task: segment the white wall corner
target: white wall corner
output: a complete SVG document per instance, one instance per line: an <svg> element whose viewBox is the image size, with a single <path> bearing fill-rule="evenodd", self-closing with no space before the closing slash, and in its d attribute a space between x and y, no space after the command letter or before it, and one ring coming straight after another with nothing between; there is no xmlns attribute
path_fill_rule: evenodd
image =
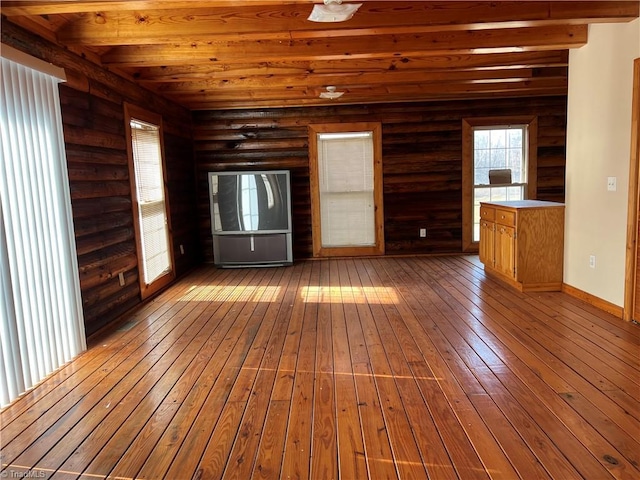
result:
<svg viewBox="0 0 640 480"><path fill-rule="evenodd" d="M627 23L590 25L587 46L570 51L567 135L566 202L564 281L566 284L619 306L624 304L625 262L631 128L631 116L633 61L640 56L640 19ZM617 191L607 191L607 177L617 177ZM590 255L596 255L596 269L589 266Z"/></svg>

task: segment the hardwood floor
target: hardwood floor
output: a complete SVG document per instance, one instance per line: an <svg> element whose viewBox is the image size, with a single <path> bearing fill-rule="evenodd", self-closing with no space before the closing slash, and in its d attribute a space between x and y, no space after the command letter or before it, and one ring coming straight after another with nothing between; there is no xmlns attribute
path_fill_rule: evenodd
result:
<svg viewBox="0 0 640 480"><path fill-rule="evenodd" d="M522 294L487 278L474 260L459 256L301 261L287 268L220 270L205 266L137 311L121 328L91 344L91 349L1 412L2 475L13 479L29 474L32 478L199 479L487 479L631 479L640 477L640 328L615 318L562 293Z"/></svg>

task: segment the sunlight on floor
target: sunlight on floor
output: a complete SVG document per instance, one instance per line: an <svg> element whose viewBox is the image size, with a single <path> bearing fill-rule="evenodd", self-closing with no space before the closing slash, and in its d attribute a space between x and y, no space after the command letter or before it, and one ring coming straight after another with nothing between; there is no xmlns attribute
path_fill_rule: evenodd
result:
<svg viewBox="0 0 640 480"><path fill-rule="evenodd" d="M186 302L191 301L208 301L206 302L225 301L256 302L267 302L275 300L282 290L282 286L243 286L221 285L219 286L208 285L204 286L192 286L185 295L181 297L178 301Z"/></svg>
<svg viewBox="0 0 640 480"><path fill-rule="evenodd" d="M304 301L308 303L359 303L382 304L394 304L398 303L398 297L394 288L388 287L364 287L342 286L309 286L301 288L301 295Z"/></svg>
<svg viewBox="0 0 640 480"><path fill-rule="evenodd" d="M388 287L364 287L342 286L306 286L300 288L300 295L304 303L347 303L394 304L398 303L398 296L394 288ZM237 286L225 285L215 286L211 285L203 286L194 285L178 301L184 302L195 301L218 302L227 301L252 302L268 302L273 301L281 294L282 286Z"/></svg>

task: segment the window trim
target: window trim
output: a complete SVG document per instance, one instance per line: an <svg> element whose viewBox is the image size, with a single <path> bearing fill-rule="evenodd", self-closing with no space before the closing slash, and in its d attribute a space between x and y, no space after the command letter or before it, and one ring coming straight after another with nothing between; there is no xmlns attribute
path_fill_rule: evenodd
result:
<svg viewBox="0 0 640 480"><path fill-rule="evenodd" d="M164 134L162 116L139 107L125 102L124 106L125 112L125 123L129 173L133 219L136 245L136 252L138 267L138 276L141 298L143 300L151 296L169 284L176 278L175 267L175 261L173 249L173 239L171 223L169 198L167 184L167 173L164 144ZM163 175L165 214L167 222L168 236L168 248L170 267L170 271L158 278L150 284L146 284L143 273L144 269L142 254L143 249L142 245L141 228L139 221L139 210L133 153L131 128L130 123L132 118L157 126L159 134L159 145L161 154Z"/></svg>
<svg viewBox="0 0 640 480"><path fill-rule="evenodd" d="M466 118L462 120L462 251L466 253L478 253L478 242L473 242L473 192L474 188L473 131L474 127L481 127L515 125L527 125L527 185L525 189L525 199L537 199L537 158L538 136L538 116L528 116L505 116Z"/></svg>
<svg viewBox="0 0 640 480"><path fill-rule="evenodd" d="M309 136L309 159L312 224L313 257L385 255L384 232L383 189L382 154L382 128L380 123L370 122L362 122L360 123L326 124L313 124L308 126ZM327 133L358 132L371 131L373 144L374 200L375 245L360 247L322 247L321 222L321 213L319 189L318 158L318 134Z"/></svg>

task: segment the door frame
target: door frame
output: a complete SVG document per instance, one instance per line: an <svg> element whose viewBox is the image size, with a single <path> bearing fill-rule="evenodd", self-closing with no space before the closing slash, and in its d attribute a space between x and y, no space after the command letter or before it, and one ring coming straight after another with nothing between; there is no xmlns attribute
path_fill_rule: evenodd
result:
<svg viewBox="0 0 640 480"><path fill-rule="evenodd" d="M636 298L636 281L638 265L637 259L638 253L638 218L640 203L639 193L640 173L640 58L635 58L634 63L632 107L631 140L629 186L626 252L625 271L625 287L623 317L624 321L632 321L636 303L640 298Z"/></svg>
<svg viewBox="0 0 640 480"><path fill-rule="evenodd" d="M315 257L352 256L384 255L385 251L384 234L383 191L382 152L382 128L380 123L374 122L360 122L358 123L321 124L312 124L308 126L309 138L309 162L313 255ZM322 246L321 223L321 211L319 191L318 156L318 134L326 133L364 132L372 132L373 139L374 203L375 245L363 247L339 247L327 248Z"/></svg>

